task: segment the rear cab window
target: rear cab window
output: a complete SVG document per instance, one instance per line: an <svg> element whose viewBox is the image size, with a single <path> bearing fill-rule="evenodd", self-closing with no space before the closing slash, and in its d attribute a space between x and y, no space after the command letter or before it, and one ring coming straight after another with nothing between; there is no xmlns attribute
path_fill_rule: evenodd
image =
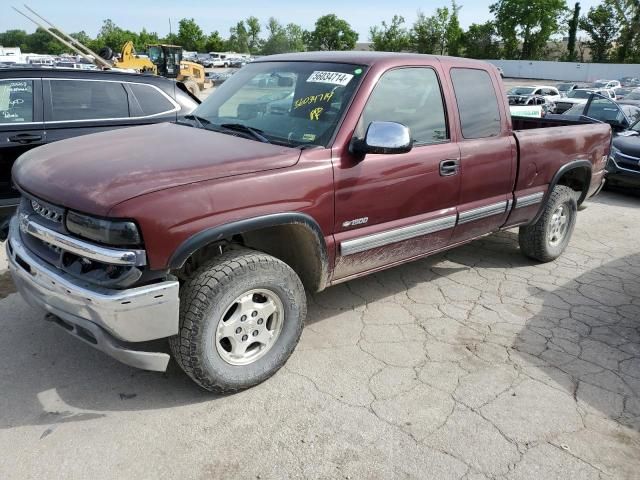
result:
<svg viewBox="0 0 640 480"><path fill-rule="evenodd" d="M33 122L34 114L34 105L33 80L23 79L18 80L0 80L0 124L12 124L29 123Z"/></svg>
<svg viewBox="0 0 640 480"><path fill-rule="evenodd" d="M499 105L493 83L487 71L476 69L455 67L450 70L450 76L452 81L459 114L462 136L466 139L475 139L499 136L501 132L501 121Z"/></svg>

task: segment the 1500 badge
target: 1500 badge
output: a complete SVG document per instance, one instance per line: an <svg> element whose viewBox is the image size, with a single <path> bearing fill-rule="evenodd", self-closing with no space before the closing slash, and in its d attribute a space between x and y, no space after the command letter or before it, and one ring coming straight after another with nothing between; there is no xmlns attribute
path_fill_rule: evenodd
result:
<svg viewBox="0 0 640 480"><path fill-rule="evenodd" d="M355 219L352 220L348 220L344 222L343 221L342 227L346 228L354 226L366 224L369 220L368 217L364 217Z"/></svg>

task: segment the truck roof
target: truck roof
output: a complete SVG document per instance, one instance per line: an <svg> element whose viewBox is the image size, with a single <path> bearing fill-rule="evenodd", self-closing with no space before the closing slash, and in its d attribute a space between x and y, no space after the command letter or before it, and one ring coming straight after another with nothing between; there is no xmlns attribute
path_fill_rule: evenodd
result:
<svg viewBox="0 0 640 480"><path fill-rule="evenodd" d="M463 58L443 56L409 53L366 51L316 51L314 52L304 52L281 54L265 56L255 60L255 62L296 61L325 62L348 63L371 66L378 63L393 64L402 64L406 62L410 63L424 61L425 59L436 60L448 64L476 66L476 67L490 65L483 61Z"/></svg>

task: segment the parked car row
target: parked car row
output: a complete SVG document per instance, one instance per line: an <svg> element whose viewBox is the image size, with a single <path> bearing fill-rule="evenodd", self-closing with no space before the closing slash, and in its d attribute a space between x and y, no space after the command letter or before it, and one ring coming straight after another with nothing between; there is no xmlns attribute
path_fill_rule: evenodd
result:
<svg viewBox="0 0 640 480"><path fill-rule="evenodd" d="M12 67L0 70L0 223L12 214L19 202L20 194L11 182L11 171L16 158L34 147L73 137L131 126L170 121L174 121L194 110L200 101L191 95L183 84L159 76L106 71L29 68Z"/></svg>

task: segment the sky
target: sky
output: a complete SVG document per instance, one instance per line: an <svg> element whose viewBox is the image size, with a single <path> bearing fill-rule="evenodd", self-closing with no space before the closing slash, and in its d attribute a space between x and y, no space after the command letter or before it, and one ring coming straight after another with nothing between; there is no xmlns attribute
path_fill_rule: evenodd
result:
<svg viewBox="0 0 640 480"><path fill-rule="evenodd" d="M254 15L264 24L271 15L284 24L294 22L306 29L312 29L316 19L325 14L334 13L348 21L360 36L359 41L369 41L369 28L385 20L389 21L395 14L404 16L408 25L412 24L419 9L429 16L439 7L448 5L447 0L426 1L408 0L395 1L391 0L329 0L306 2L302 0L250 0L221 2L217 1L208 2L189 0L110 0L99 2L89 0L84 2L76 0L29 0L28 6L68 33L84 30L92 37L96 35L104 19L109 18L122 28L137 31L144 27L163 36L169 32L169 18L176 33L179 19L194 17L206 34L217 29L223 37L228 36L229 28L239 20ZM462 27L466 28L472 23L482 23L490 19L489 5L496 0L457 0L462 7L459 16ZM7 2L0 19L0 31L17 28L31 32L35 30L35 25L11 9L9 5L22 6L17 2ZM582 11L586 12L592 6L599 4L600 0L581 0ZM573 0L566 2L573 7Z"/></svg>

